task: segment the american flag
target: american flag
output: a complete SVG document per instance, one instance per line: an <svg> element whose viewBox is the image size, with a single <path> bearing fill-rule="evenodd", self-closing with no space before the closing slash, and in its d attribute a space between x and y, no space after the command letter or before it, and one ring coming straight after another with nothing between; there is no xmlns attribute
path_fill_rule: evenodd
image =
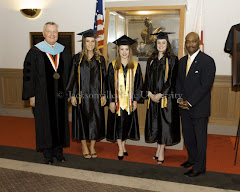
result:
<svg viewBox="0 0 240 192"><path fill-rule="evenodd" d="M94 30L99 32L101 32L97 34L98 38L97 39L98 43L98 47L99 49L103 48L104 40L104 24L103 7L102 0L96 0L96 11L95 15Z"/></svg>

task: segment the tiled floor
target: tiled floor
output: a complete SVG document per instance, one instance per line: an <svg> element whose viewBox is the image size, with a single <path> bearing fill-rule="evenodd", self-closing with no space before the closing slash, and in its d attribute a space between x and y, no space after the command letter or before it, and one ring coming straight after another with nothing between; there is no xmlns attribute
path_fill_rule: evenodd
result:
<svg viewBox="0 0 240 192"><path fill-rule="evenodd" d="M0 158L0 192L34 192L38 191L40 192L49 191L58 192L67 191L74 192L78 191L82 192L121 192L119 191L130 192L156 191L165 192L235 192L236 190L223 189L182 183L173 182L157 180L113 174L77 169L65 167L41 164Z"/></svg>
<svg viewBox="0 0 240 192"><path fill-rule="evenodd" d="M22 171L0 168L0 191L5 192L3 191L10 192L16 191L19 192L43 192L48 191L55 192L67 192L65 191L74 192L143 192L148 190L144 190L112 185L86 181L61 177L52 176L34 173Z"/></svg>

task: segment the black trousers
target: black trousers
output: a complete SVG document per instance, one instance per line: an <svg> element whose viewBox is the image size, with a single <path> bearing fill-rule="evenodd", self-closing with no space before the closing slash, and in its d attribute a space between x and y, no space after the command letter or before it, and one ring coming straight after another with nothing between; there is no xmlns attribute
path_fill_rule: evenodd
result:
<svg viewBox="0 0 240 192"><path fill-rule="evenodd" d="M207 133L208 117L198 118L191 118L189 115L188 111L182 111L181 115L182 123L183 137L184 135L185 144L188 154L188 161L192 163L193 163L193 169L200 172L204 171L206 168L206 159L207 139Z"/></svg>
<svg viewBox="0 0 240 192"><path fill-rule="evenodd" d="M61 147L52 147L54 148L49 148L43 149L43 154L45 158L51 158L55 157L57 158L62 156L63 154L63 148Z"/></svg>

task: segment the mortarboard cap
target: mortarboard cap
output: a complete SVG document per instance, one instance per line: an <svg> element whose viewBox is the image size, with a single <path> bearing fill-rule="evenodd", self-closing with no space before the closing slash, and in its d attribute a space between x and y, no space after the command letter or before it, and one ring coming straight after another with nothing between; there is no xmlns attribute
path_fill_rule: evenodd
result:
<svg viewBox="0 0 240 192"><path fill-rule="evenodd" d="M95 35L99 33L101 33L92 29L88 29L88 30L78 33L77 35L81 35L84 37L82 38L90 37L94 37L95 39Z"/></svg>
<svg viewBox="0 0 240 192"><path fill-rule="evenodd" d="M168 40L168 34L174 34L174 32L161 32L163 31L156 33L150 35L157 35L157 39L164 39Z"/></svg>
<svg viewBox="0 0 240 192"><path fill-rule="evenodd" d="M113 42L115 44L119 46L122 45L131 45L137 42L135 41L137 40L134 40L129 37L125 35L122 36Z"/></svg>

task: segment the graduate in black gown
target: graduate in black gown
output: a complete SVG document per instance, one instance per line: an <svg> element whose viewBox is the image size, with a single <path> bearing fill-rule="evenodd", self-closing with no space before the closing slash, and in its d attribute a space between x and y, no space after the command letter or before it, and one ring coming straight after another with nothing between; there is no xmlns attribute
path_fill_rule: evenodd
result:
<svg viewBox="0 0 240 192"><path fill-rule="evenodd" d="M71 92L72 114L72 139L77 141L81 141L82 145L82 150L84 158L88 159L91 158L96 158L97 154L95 150L95 146L96 140L104 139L105 135L105 129L104 106L106 103L105 89L106 66L104 57L100 55L97 44L96 38L95 36L97 32L91 29L78 34L83 36L82 41L82 51L73 57L73 63L72 68L69 79L67 90ZM87 144L87 140L90 140L90 153Z"/></svg>
<svg viewBox="0 0 240 192"><path fill-rule="evenodd" d="M177 70L178 59L173 53L170 43L168 39L168 33L164 32L158 33L152 35L157 35L155 43L154 52L148 60L146 69L144 89L148 96L148 105L146 117L145 128L145 138L146 142L157 142L157 150L155 155L152 159L156 159L158 164L162 164L164 160L165 145L172 145L180 142L180 127L179 112L177 102L177 98L175 94L175 86L176 82Z"/></svg>
<svg viewBox="0 0 240 192"><path fill-rule="evenodd" d="M132 59L132 51L130 47L135 41L125 35L113 42L113 43L117 45L117 58L109 64L108 71L108 78L109 100L108 122L107 127L107 139L114 141L118 140L117 141L119 149L118 155L118 159L122 160L124 155L128 155L125 145L127 139L140 140L139 131L139 127L137 109L137 102L141 100L142 79L142 75L140 66L137 62Z"/></svg>
<svg viewBox="0 0 240 192"><path fill-rule="evenodd" d="M66 147L70 145L68 118L68 104L67 100L66 87L71 64L71 56L70 51L67 51L64 46L56 42L58 38L58 25L53 22L49 22L44 25L43 35L45 40L37 44L32 48L30 49L25 58L23 74L23 83L22 100L30 100L30 104L32 107L35 119L36 141L36 150L43 152L45 159L45 163L49 164L53 164L53 157L56 157L58 161L65 161L63 154L63 147Z"/></svg>

